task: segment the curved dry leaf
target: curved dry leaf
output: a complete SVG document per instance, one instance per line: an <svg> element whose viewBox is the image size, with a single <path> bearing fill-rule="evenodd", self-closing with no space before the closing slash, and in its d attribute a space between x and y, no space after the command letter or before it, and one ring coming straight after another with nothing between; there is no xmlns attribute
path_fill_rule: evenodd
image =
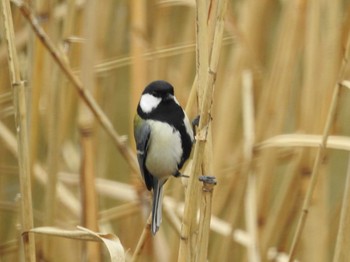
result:
<svg viewBox="0 0 350 262"><path fill-rule="evenodd" d="M109 252L110 256L112 262L120 262L125 261L125 254L124 249L118 237L113 234L109 234L97 233L85 228L78 226L78 228L84 232L86 232L96 237L105 244L105 245Z"/></svg>
<svg viewBox="0 0 350 262"><path fill-rule="evenodd" d="M33 233L49 235L54 236L67 238L88 241L95 241L104 243L110 255L111 262L120 262L125 261L125 254L124 249L118 237L113 234L109 234L97 233L83 227L77 226L78 230L65 230L53 227L41 227L30 229L29 233Z"/></svg>

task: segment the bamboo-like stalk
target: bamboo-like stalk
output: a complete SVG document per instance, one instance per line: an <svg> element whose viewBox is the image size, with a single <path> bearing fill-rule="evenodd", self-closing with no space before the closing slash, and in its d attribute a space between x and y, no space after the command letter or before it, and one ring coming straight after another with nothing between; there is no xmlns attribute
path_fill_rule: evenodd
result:
<svg viewBox="0 0 350 262"><path fill-rule="evenodd" d="M300 40L303 26L303 8L304 2L300 1L295 1L291 2L286 2L283 8L283 14L277 38L276 50L273 55L271 69L266 81L263 86L264 92L262 92L257 109L256 136L256 140L259 141L270 135L280 134L285 126L289 100L292 88L292 80L296 73L295 69L298 61L297 58L301 50ZM273 183L273 176L270 175L275 172L277 165L277 151L272 149L263 152L258 161L263 165L257 164L261 167L259 171L258 190L258 215L260 221L265 221L267 216L269 200L272 198L272 191L268 189Z"/></svg>
<svg viewBox="0 0 350 262"><path fill-rule="evenodd" d="M198 248L196 253L196 257L195 261L201 262L207 260L208 247L209 240L210 224L211 217L212 199L213 190L216 183L215 177L202 176L199 180L203 183L202 188L202 197L200 209L199 227L198 244Z"/></svg>
<svg viewBox="0 0 350 262"><path fill-rule="evenodd" d="M142 1L134 0L131 3L131 28L132 32L131 37L131 44L130 48L131 54L131 88L130 99L131 97L130 106L131 112L135 111L137 107L138 100L143 89L147 83L147 74L149 73L147 69L147 63L144 55L147 49L146 44L145 36L147 31L147 17L146 2ZM130 134L134 133L131 126L130 130Z"/></svg>
<svg viewBox="0 0 350 262"><path fill-rule="evenodd" d="M275 261L286 260L297 224L301 207L309 186L314 158L320 145L335 82L339 80L344 88L339 96L337 110L318 173L317 184L312 195L305 225L297 245L295 260L316 261L339 260L339 249L347 256L346 244L347 230L344 218L348 156L350 149L350 127L348 123L350 105L348 67L343 79L339 79L339 70L350 26L350 7L342 0L326 1L320 0L272 1L271 0L228 1L215 90L209 128L196 131L198 141L207 135L199 175L215 175L218 185L213 192L210 229L199 220L201 183L196 180L198 187L196 214L190 218L194 220L194 259L201 260L207 254L208 261ZM99 204L98 221L101 232L116 232L128 253L127 262L131 259L149 213L150 195L143 183L129 167L110 137L95 119L82 140L79 135L81 97L75 93L76 88L53 59L16 6L12 3L13 21L18 61L28 100L27 108L30 146L29 154L32 168L34 219L39 226L54 225L67 229L81 223L82 209L89 206L79 193L84 191L93 196L87 185L80 183L81 159L84 159L84 173L96 176L94 180ZM86 54L91 38L83 30L89 27L85 18L91 1L81 0L21 0L33 8L37 22L57 48L60 57L98 103L120 134L128 134L130 142L119 136L134 149L130 127L141 90L148 81L154 79L166 79L174 85L176 97L182 106L187 102L186 112L191 120L199 114L206 84L197 90L199 80L196 71L196 0L125 1L106 0L95 8L97 30L92 33L96 47L92 54ZM18 148L10 79L7 68L7 49L5 38L0 43L0 63L4 70L0 70L0 214L0 234L5 243L17 243L17 248L1 244L0 257L5 261L25 260L17 237L21 220L19 209L20 199L15 197L20 188L18 173ZM148 238L137 257L137 261L178 261L182 222L186 197L195 198L187 193L189 178L171 179L167 183L164 199L162 228L155 237ZM81 253L85 242L35 234L36 252L41 258L52 260L79 261L87 257L87 252ZM209 83L211 76L208 72L216 25L219 0L205 0L207 7L205 23L206 31L200 48L207 51L205 74ZM244 108L247 104L242 83L250 73L253 79L251 100L256 111L250 116ZM191 158L180 172L189 176L194 163ZM254 130L256 139L248 139L247 130ZM88 85L94 81L97 88L92 92ZM46 251L45 247L51 241L52 251ZM91 71L85 78L87 65ZM106 257L105 248L99 255ZM251 120L253 128L245 126ZM54 217L51 223L46 217ZM93 55L93 60L84 60Z"/></svg>
<svg viewBox="0 0 350 262"><path fill-rule="evenodd" d="M146 224L139 239L131 260L131 262L136 262L138 259L146 242L150 237L151 235L151 230L150 232L151 227L151 223L152 219L151 215L150 215L147 220Z"/></svg>
<svg viewBox="0 0 350 262"><path fill-rule="evenodd" d="M195 253L197 237L195 231L197 227L196 222L198 199L198 180L204 157L204 151L208 136L208 132L211 120L211 109L213 92L221 47L224 25L224 21L227 1L218 1L217 16L213 44L210 56L210 63L208 64L208 47L207 40L203 34L206 34L206 27L207 6L201 1L197 1L197 30L198 52L197 63L198 87L198 93L200 108L200 120L198 128L199 132L197 136L197 140L194 151L192 168L188 188L186 192L186 197L184 214L181 232L181 238L178 261L193 261L195 257ZM208 69L208 76L206 73ZM210 67L206 68L207 65Z"/></svg>
<svg viewBox="0 0 350 262"><path fill-rule="evenodd" d="M74 100L73 101L74 90L66 83L66 79L64 77L64 73L58 68L56 69L60 71L60 73L56 72L59 76L57 83L57 89L61 90L60 99L60 104L59 104L62 122L59 127L58 136L58 142L61 146L67 134L69 128L70 122L67 120L71 117ZM67 11L66 16L63 22L62 37L62 41L59 46L62 54L67 61L68 58L71 63L75 63L71 60L76 57L68 52L71 48L71 44L68 39L73 34L74 30L74 25L79 22L76 16L77 9L76 4L76 0L68 0L67 3Z"/></svg>
<svg viewBox="0 0 350 262"><path fill-rule="evenodd" d="M326 116L324 109L328 107L330 94L328 96L326 90L329 90L331 85L325 86L330 81L324 76L329 76L329 71L320 77L319 73L322 69L323 65L324 57L318 54L325 53L322 49L320 34L323 24L321 28L321 1L311 1L306 4L305 21L305 37L304 74L300 98L300 121L298 129L308 133L321 133L323 122ZM303 248L300 254L306 261L326 261L328 256L326 252L328 252L325 242L329 223L325 214L328 205L327 204L324 184L327 183L324 176L320 176L318 185L315 189L313 204L313 211L310 215L308 221L308 225L305 229L304 235L308 235L307 241L301 240L303 244ZM302 153L302 158L299 167L305 170L311 169L312 161L315 151L305 148ZM315 97L314 91L316 86L321 90L325 90L324 94ZM309 182L309 176L305 176L301 184L301 188ZM319 248L318 252L303 252L303 250L315 250ZM315 112L319 112L318 117L313 117ZM304 195L305 191L303 189L301 195ZM318 234L312 234L317 230ZM334 6L338 5L334 2Z"/></svg>
<svg viewBox="0 0 350 262"><path fill-rule="evenodd" d="M94 231L99 231L98 222L98 202L95 185L95 173L94 169L95 167L94 162L95 156L94 152L95 148L93 141L92 134L86 129L88 129L85 122L83 128L81 125L81 139L83 155L82 157L81 178L80 182L81 186L82 204L82 224L86 227ZM101 261L101 249L100 245L93 243L86 243L86 253L88 261Z"/></svg>
<svg viewBox="0 0 350 262"><path fill-rule="evenodd" d="M282 183L276 193L276 200L274 204L273 204L269 213L269 219L261 233L262 235L260 242L261 248L261 254L265 255L268 253L268 249L275 245L279 242L281 236L280 232L282 232L288 227L288 223L296 218L295 214L294 209L290 207L291 203L295 203L299 192L294 189L298 187L299 168L302 156L302 149L298 149L295 153L296 156L291 161L289 164ZM284 234L284 239L288 239L289 234Z"/></svg>
<svg viewBox="0 0 350 262"><path fill-rule="evenodd" d="M58 182L59 154L66 128L66 118L61 116L64 111L62 110L63 104L65 109L70 108L68 105L67 95L66 93L63 97L60 92L65 93L63 90L66 84L61 70L57 67L52 67L52 85L47 85L51 87L48 91L49 95L48 102L49 115L48 124L48 174L51 174L46 178L48 178L46 194L46 213L47 211L45 225L50 226L55 226L54 222L57 214L56 212L58 203L56 199L62 197L58 195L57 189L61 187L58 186ZM71 0L67 4L68 9L64 17L62 38L65 39L70 36L73 25L73 16L75 9L75 1ZM54 257L56 253L52 252L53 240L52 238L47 238L46 244L48 247L47 251L45 252L46 256ZM34 163L33 171L38 170L37 165ZM41 44L39 40L37 40L37 44L44 48ZM36 105L34 105L32 110L37 111ZM48 11L51 11L53 5L51 2L51 6ZM92 229L96 231L95 228Z"/></svg>
<svg viewBox="0 0 350 262"><path fill-rule="evenodd" d="M9 0L2 1L2 14L4 23L5 33L8 51L8 61L10 72L11 82L13 89L15 105L15 116L17 132L17 137L19 174L21 197L21 217L22 231L26 231L32 229L34 224L33 219L31 185L30 170L29 163L30 163L28 146L29 146L28 136L26 96L23 82L21 78L17 55L14 42L14 32L12 18L12 14ZM36 261L35 246L35 240L33 236L23 236L25 259L31 262Z"/></svg>
<svg viewBox="0 0 350 262"><path fill-rule="evenodd" d="M345 71L347 66L348 58L350 43L350 36L347 40L346 47L343 58L342 65L339 72L338 81L334 88L331 102L326 121L323 131L322 140L317 152L313 167L309 185L303 204L301 214L299 218L297 226L290 249L289 256L290 254L289 261L293 261L295 254L296 249L300 239L301 234L303 230L309 209L312 196L317 180L321 163L326 151L326 147L331 128L333 124L337 109L339 97L341 87L340 81L342 81L344 77Z"/></svg>
<svg viewBox="0 0 350 262"><path fill-rule="evenodd" d="M200 175L201 161L204 151L205 141L201 140L196 142L191 170L191 174L186 192L185 208L182 222L180 243L178 261L194 261L195 251L195 233L197 228L196 221L198 206L198 193L199 186L198 179ZM195 87L197 90L198 102L201 109L200 130L204 127L203 123L207 124L209 123L207 114L209 110L209 104L205 109L203 100L205 89L210 88L207 82L207 73L209 60L207 36L207 21L208 7L206 1L197 1L196 10L196 35L197 39L196 58L197 64L196 68L197 76L197 86Z"/></svg>
<svg viewBox="0 0 350 262"><path fill-rule="evenodd" d="M90 92L85 89L80 80L74 73L70 65L66 62L58 49L54 45L51 40L40 26L32 12L28 7L28 6L21 1L15 1L16 4L33 29L37 36L48 51L57 64L76 89L79 95L83 100L94 115L100 124L106 132L111 138L123 157L127 162L135 174L139 172L135 155L130 148L126 144L124 139L117 133L108 117L104 113L101 108L96 102L92 96Z"/></svg>
<svg viewBox="0 0 350 262"><path fill-rule="evenodd" d="M37 96L35 99L40 100L41 93L47 92L48 108L47 131L48 142L47 173L49 174L47 184L45 195L45 211L46 211L44 223L47 226L55 226L55 220L57 216L57 190L59 159L59 133L61 121L58 121L60 113L59 96L59 87L60 78L62 77L61 72L58 67L52 67L49 56L44 52L44 48L38 40L34 39L33 43L34 47L41 51L40 55L33 52L34 56L32 60L36 61L37 55L45 60L43 62L45 69L41 68L42 64L37 62L33 73L37 78L36 83L32 85L32 89L37 90L41 90L43 86L51 87L41 91L45 92L33 92ZM49 237L46 237L44 243L44 258L52 261L56 254L54 251L55 244L53 239ZM53 1L37 1L37 9L44 14L52 15L53 5L54 5ZM34 134L31 138L32 144L36 144L35 149L42 139L36 132L40 121L37 122L32 122L32 130L34 130ZM56 37L58 32L56 28L56 24L54 20L50 20L46 28ZM37 103L32 106L33 115L38 121L39 108ZM35 157L32 161L32 170L34 170L35 163L37 162ZM36 150L33 150L33 154L36 154ZM35 75L43 75L40 77Z"/></svg>
<svg viewBox="0 0 350 262"><path fill-rule="evenodd" d="M130 38L130 55L131 59L130 76L129 101L128 106L132 116L136 113L137 105L143 89L149 80L149 67L144 55L147 49L147 39L145 38L147 35L147 22L148 14L146 1L131 0L129 4L130 8ZM146 191L144 184L140 180L134 179L135 188L142 188L142 190ZM129 233L126 240L132 242L137 236L135 231ZM129 121L129 134L131 138L133 138L133 121ZM139 171L132 170L132 176L139 178ZM130 220L126 220L126 226L131 227L134 221ZM134 139L131 139L132 148L136 148Z"/></svg>
<svg viewBox="0 0 350 262"><path fill-rule="evenodd" d="M39 107L40 103L40 99L45 92L43 89L44 86L48 86L50 81L47 76L51 74L51 68L49 62L49 57L45 51L44 45L41 45L40 40L34 37L29 37L28 50L28 59L31 65L28 69L29 77L30 102L29 107L30 119L32 124L29 126L30 142L29 148L31 157L30 168L32 171L34 163L39 159L40 145L42 142L42 135L39 123L41 119ZM43 1L36 1L33 4L36 8L39 17L49 15L51 10L40 4ZM44 30L52 30L51 20L41 25ZM50 210L47 213L47 218L51 217ZM49 245L49 242L45 242L45 246ZM54 175L51 181L55 180ZM49 190L48 194L50 194Z"/></svg>
<svg viewBox="0 0 350 262"><path fill-rule="evenodd" d="M236 40L237 44L230 47L229 57L226 62L225 70L222 75L223 81L218 87L219 89L216 98L221 103L214 108L216 115L214 154L214 161L215 168L220 170L229 166L237 159L241 157L240 153L241 151L241 130L236 126L240 125L241 111L241 83L242 71L248 68L252 69L254 77L255 95L260 98L261 82L263 69L260 56L265 55L262 51L265 31L264 26L269 20L274 6L273 2L264 0L256 2L248 0L243 2L239 9L239 21L232 11L232 5L228 5L227 20L227 28L230 34L232 34ZM228 177L226 172L218 172L218 181L224 181L220 183L221 187L220 194L216 194L214 197L216 203L213 208L215 214L222 211L227 200L231 198L232 192L238 192L242 189L238 187L231 188L237 183L232 181L225 182ZM234 146L234 150L227 146L229 140ZM232 207L235 209L240 209L240 205ZM230 117L227 117L227 112L231 112ZM236 157L229 157L234 154ZM256 104L261 99L257 100ZM235 180L239 181L241 178Z"/></svg>
<svg viewBox="0 0 350 262"><path fill-rule="evenodd" d="M348 247L350 242L350 238L348 233L350 229L350 201L350 161L348 161L347 174L345 184L345 188L343 197L342 204L340 219L338 231L336 242L335 250L333 258L333 262L342 261L346 261L350 260L350 253Z"/></svg>
<svg viewBox="0 0 350 262"><path fill-rule="evenodd" d="M80 176L81 192L83 208L82 209L82 220L83 226L97 232L99 231L98 220L98 200L95 185L95 161L95 150L96 152L94 121L93 115L86 105L80 102L79 106L78 121L81 137L82 152ZM93 65L95 60L96 32L96 11L97 3L95 0L91 0L87 5L83 20L84 22L83 34L86 41L83 47L81 62L81 77L83 86L93 95L95 92L95 77L93 73ZM94 243L86 243L86 255L87 261L101 261L101 245Z"/></svg>
<svg viewBox="0 0 350 262"><path fill-rule="evenodd" d="M256 192L257 185L256 180L257 180L255 172L251 166L253 155L253 147L255 139L254 113L253 90L253 83L252 72L244 70L242 78L242 86L243 116L244 150L244 155L247 167L247 173L242 175L248 176L247 181L247 187L245 199L245 216L247 231L251 239L251 243L248 248L248 255L249 261L256 262L262 261L259 254L258 229L257 205Z"/></svg>

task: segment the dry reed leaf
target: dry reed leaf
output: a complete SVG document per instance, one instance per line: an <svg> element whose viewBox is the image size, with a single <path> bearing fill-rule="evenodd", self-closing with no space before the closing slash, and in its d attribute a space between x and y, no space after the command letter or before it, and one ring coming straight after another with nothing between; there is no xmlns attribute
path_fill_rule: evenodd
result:
<svg viewBox="0 0 350 262"><path fill-rule="evenodd" d="M195 3L196 4L194 0L163 0L158 2L159 5L170 6L184 5L186 6L195 7Z"/></svg>
<svg viewBox="0 0 350 262"><path fill-rule="evenodd" d="M288 134L286 135L278 135L263 141L263 142L256 144L255 149L259 150L270 147L314 147L318 148L321 144L322 140L322 135L293 134ZM335 149L340 150L350 151L350 138L345 136L329 136L327 143L327 148Z"/></svg>
<svg viewBox="0 0 350 262"><path fill-rule="evenodd" d="M340 83L340 84L345 87L349 89L350 89L350 81L349 80L345 80Z"/></svg>
<svg viewBox="0 0 350 262"><path fill-rule="evenodd" d="M110 255L111 259L112 262L120 262L125 261L125 254L124 249L118 237L113 234L107 234L97 233L82 227L78 226L78 230L79 229L95 237L104 243L108 250Z"/></svg>
<svg viewBox="0 0 350 262"><path fill-rule="evenodd" d="M78 230L65 230L53 227L39 227L31 229L28 233L32 233L48 235L67 238L88 241L92 241L101 242L105 245L109 252L110 256L112 262L118 262L125 261L125 254L124 249L120 242L119 238L113 234L109 234L97 233L83 227L77 226Z"/></svg>

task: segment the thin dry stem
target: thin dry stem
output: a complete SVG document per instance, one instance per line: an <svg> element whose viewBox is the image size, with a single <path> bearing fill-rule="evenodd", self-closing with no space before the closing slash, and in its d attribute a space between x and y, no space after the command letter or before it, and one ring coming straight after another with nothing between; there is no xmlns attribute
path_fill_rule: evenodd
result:
<svg viewBox="0 0 350 262"><path fill-rule="evenodd" d="M80 179L82 200L82 216L83 226L94 231L99 231L98 218L98 197L95 184L96 170L95 166L96 160L96 142L95 144L96 131L94 127L94 120L92 112L89 109L84 103L80 103L79 106L78 121L81 137L82 154L81 161ZM81 76L83 86L92 94L96 94L95 80L95 76L93 73L93 67L95 59L96 34L97 30L96 25L96 14L97 0L89 0L83 20L84 22L84 38L86 42L83 47L82 55ZM88 261L93 262L101 261L101 246L94 243L86 243L85 247Z"/></svg>
<svg viewBox="0 0 350 262"><path fill-rule="evenodd" d="M195 146L191 174L186 192L186 196L184 215L182 223L180 245L179 250L178 261L194 261L196 240L196 235L195 234L197 227L196 222L196 218L198 207L198 190L199 188L198 179L200 175L201 161L203 157L205 142L203 139L197 141ZM205 125L209 123L207 114L209 111L208 103L204 108L203 96L204 98L205 88L214 88L208 86L207 79L207 74L209 58L208 50L207 29L207 23L208 7L206 1L197 1L196 10L196 32L197 42L196 57L197 65L196 69L197 73L197 87L196 85L198 99L201 110L199 128L201 131Z"/></svg>
<svg viewBox="0 0 350 262"><path fill-rule="evenodd" d="M146 224L139 239L135 250L132 257L131 262L136 262L138 259L147 240L150 239L151 235L151 230L150 232L151 226L152 216L150 215L147 220Z"/></svg>
<svg viewBox="0 0 350 262"><path fill-rule="evenodd" d="M247 227L247 231L249 234L251 239L251 243L248 247L248 255L249 261L256 262L261 261L258 243L258 228L257 221L258 223L257 210L257 185L255 172L252 167L253 149L255 138L254 113L253 90L253 84L252 73L249 71L244 71L242 76L243 84L242 82L243 120L244 146L244 154L247 164L247 171L246 175L248 176L247 181L247 187L245 201L245 218Z"/></svg>
<svg viewBox="0 0 350 262"><path fill-rule="evenodd" d="M350 38L348 38L347 44L344 55L343 60L342 66L339 72L338 81L334 88L331 102L322 136L322 140L320 145L318 149L311 176L310 183L308 187L307 193L304 200L302 208L302 212L298 221L297 227L295 232L290 250L290 254L289 261L293 261L295 257L295 252L301 236L309 210L311 200L317 180L321 164L326 152L326 147L331 128L334 123L339 97L341 86L340 84L343 79L347 64L348 59L348 55L350 43Z"/></svg>
<svg viewBox="0 0 350 262"><path fill-rule="evenodd" d="M336 242L335 250L333 260L333 262L342 261L346 261L350 260L350 254L348 249L350 242L349 232L350 220L350 158L348 161L347 174L345 184L345 188L343 197L342 204L340 219L338 232Z"/></svg>
<svg viewBox="0 0 350 262"><path fill-rule="evenodd" d="M218 2L217 15L213 44L211 49L210 60L208 65L208 43L204 35L208 32L205 20L207 19L207 5L202 1L197 1L197 30L198 52L197 63L198 86L198 93L200 108L200 120L198 128L199 131L194 151L192 168L186 195L184 216L182 226L180 247L178 261L193 261L197 242L196 230L197 226L196 218L198 201L198 190L199 186L197 180L201 172L202 164L204 157L204 151L207 140L209 127L211 120L211 114L212 98L220 52L224 27L224 21L227 1L223 0ZM207 76L206 70L209 71Z"/></svg>
<svg viewBox="0 0 350 262"><path fill-rule="evenodd" d="M214 188L216 181L214 177L204 177L204 176L199 179L203 182L202 189L202 193L200 211L199 225L198 248L196 254L196 261L200 262L207 260L208 248L210 228L211 215L212 201L212 196Z"/></svg>
<svg viewBox="0 0 350 262"><path fill-rule="evenodd" d="M2 3L2 12L4 24L6 41L8 50L8 61L10 72L11 82L13 89L15 105L15 116L17 133L17 137L19 174L21 198L21 211L22 219L21 217L22 228L21 230L26 231L32 229L34 224L33 219L32 200L30 170L29 164L28 133L26 108L26 93L24 88L24 84L21 78L14 38L14 32L12 18L12 14L9 0L4 0ZM23 236L25 255L25 259L31 262L36 261L35 246L35 240L33 236Z"/></svg>
<svg viewBox="0 0 350 262"><path fill-rule="evenodd" d="M96 102L89 91L85 89L80 80L73 72L72 68L70 66L63 58L64 57L58 49L54 45L51 40L48 36L40 26L37 20L28 6L21 1L19 2L15 2L23 15L27 20L30 24L32 28L41 42L46 48L52 57L76 89L79 95L83 100L94 115L98 121L107 133L110 136L120 152L127 162L134 173L139 173L139 172L135 155L118 133L117 133L108 117L104 113L100 107Z"/></svg>

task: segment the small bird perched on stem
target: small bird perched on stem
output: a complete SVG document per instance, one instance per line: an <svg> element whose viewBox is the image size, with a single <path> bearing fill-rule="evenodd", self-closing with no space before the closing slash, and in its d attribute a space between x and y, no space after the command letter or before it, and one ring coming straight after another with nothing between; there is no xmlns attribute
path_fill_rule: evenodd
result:
<svg viewBox="0 0 350 262"><path fill-rule="evenodd" d="M162 200L163 186L169 177L173 176L177 177L181 176L179 171L182 167L190 155L194 138L192 127L186 114L179 104L174 95L174 89L172 85L166 81L158 80L147 85L142 94L137 109L137 113L134 119L134 135L136 143L138 163L145 183L148 190L153 189L152 222L151 229L153 235L155 235L159 228L162 220Z"/></svg>

